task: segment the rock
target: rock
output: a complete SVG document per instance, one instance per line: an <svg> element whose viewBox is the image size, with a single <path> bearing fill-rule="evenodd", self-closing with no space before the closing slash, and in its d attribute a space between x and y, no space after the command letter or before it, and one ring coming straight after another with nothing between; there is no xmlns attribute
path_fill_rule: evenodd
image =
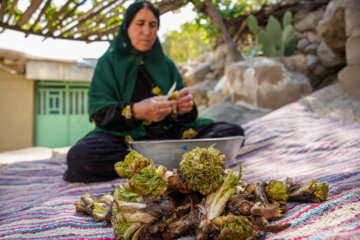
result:
<svg viewBox="0 0 360 240"><path fill-rule="evenodd" d="M309 13L309 11L299 10L300 11L296 11L294 14L293 20L294 19L296 21L300 20L306 17Z"/></svg>
<svg viewBox="0 0 360 240"><path fill-rule="evenodd" d="M322 64L316 55L310 54L306 56L306 62L308 67L310 80L312 86L317 88L324 80L324 76L325 78L328 74L328 72L327 70Z"/></svg>
<svg viewBox="0 0 360 240"><path fill-rule="evenodd" d="M216 84L214 88L214 91L218 92L222 92L226 85L227 81L226 75L222 76L221 78Z"/></svg>
<svg viewBox="0 0 360 240"><path fill-rule="evenodd" d="M205 77L210 71L210 67L211 67L210 63L206 63L196 67L190 71L186 72L183 79L186 86L192 86L204 81Z"/></svg>
<svg viewBox="0 0 360 240"><path fill-rule="evenodd" d="M208 106L206 105L197 105L198 114L201 115L204 111L208 109Z"/></svg>
<svg viewBox="0 0 360 240"><path fill-rule="evenodd" d="M311 85L315 88L319 88L319 86L321 86L324 80L324 79L328 74L328 72L326 68L319 62L318 61L315 65L314 69L311 71L311 75L310 80L311 78Z"/></svg>
<svg viewBox="0 0 360 240"><path fill-rule="evenodd" d="M306 61L308 68L309 71L312 72L313 72L313 71L315 68L316 64L319 60L317 56L312 54L310 54L306 56Z"/></svg>
<svg viewBox="0 0 360 240"><path fill-rule="evenodd" d="M321 36L314 32L310 31L309 32L305 32L304 34L311 44L312 43L320 43L322 40Z"/></svg>
<svg viewBox="0 0 360 240"><path fill-rule="evenodd" d="M333 67L345 64L345 57L340 55L340 54L334 52L334 50L328 46L325 42L322 42L319 46L317 50L317 55L322 63L325 67Z"/></svg>
<svg viewBox="0 0 360 240"><path fill-rule="evenodd" d="M313 43L309 45L304 49L305 54L316 54L317 50L317 49L319 45L318 43Z"/></svg>
<svg viewBox="0 0 360 240"><path fill-rule="evenodd" d="M214 62L211 66L211 68L210 69L213 74L217 77L223 76L225 71L225 66L223 62Z"/></svg>
<svg viewBox="0 0 360 240"><path fill-rule="evenodd" d="M294 72L299 72L304 74L305 75L309 75L309 73L305 55L301 54L297 54L292 56L286 57L281 58L280 60L288 70Z"/></svg>
<svg viewBox="0 0 360 240"><path fill-rule="evenodd" d="M310 73L312 74L318 78L319 79L321 79L327 75L327 71L325 67L320 63L318 62L315 66L314 70Z"/></svg>
<svg viewBox="0 0 360 240"><path fill-rule="evenodd" d="M298 41L297 45L297 49L302 52L303 52L308 45L309 45L309 42L307 38L303 38L299 41Z"/></svg>
<svg viewBox="0 0 360 240"><path fill-rule="evenodd" d="M206 74L205 79L206 80L214 80L216 77L215 73L210 72Z"/></svg>
<svg viewBox="0 0 360 240"><path fill-rule="evenodd" d="M245 104L239 103L235 104L231 101L231 97L229 96L224 99L215 105L205 110L200 116L213 119L215 121L224 121L241 125L263 116L270 112L269 110L257 108L252 107Z"/></svg>
<svg viewBox="0 0 360 240"><path fill-rule="evenodd" d="M353 37L348 38L346 44L346 58L347 64L351 65L355 65L356 64L360 65L360 34L359 36Z"/></svg>
<svg viewBox="0 0 360 240"><path fill-rule="evenodd" d="M222 100L228 96L221 93L223 92L213 91L215 90L209 90L208 92L207 90L208 106L210 107L215 105Z"/></svg>
<svg viewBox="0 0 360 240"><path fill-rule="evenodd" d="M201 64L208 63L210 62L212 58L212 54L208 52L206 52L204 53L196 59L197 62Z"/></svg>
<svg viewBox="0 0 360 240"><path fill-rule="evenodd" d="M346 36L349 37L355 37L360 35L360 19L359 15L360 11L360 1L358 0L347 0L346 8L345 12L346 26Z"/></svg>
<svg viewBox="0 0 360 240"><path fill-rule="evenodd" d="M346 38L345 31L345 11L344 9L346 5L346 1L340 0L332 0L328 5L325 12L323 17L320 21L317 28L317 32L321 35L324 40L331 48L336 49L344 49L345 45Z"/></svg>
<svg viewBox="0 0 360 240"><path fill-rule="evenodd" d="M324 13L324 9L323 8L319 8L318 10L311 12L299 19L299 21L294 24L294 28L298 31L303 32L308 31L312 31L316 30L318 23L322 17Z"/></svg>
<svg viewBox="0 0 360 240"><path fill-rule="evenodd" d="M347 92L341 87L339 83L336 83L325 87L315 92L310 95L305 97L299 101L309 107L312 111L316 113L322 117L334 119L338 119L360 123L360 96L356 96L352 95Z"/></svg>
<svg viewBox="0 0 360 240"><path fill-rule="evenodd" d="M290 72L278 61L268 58L258 57L229 65L226 69L226 76L228 80L229 91L231 97L234 102L241 101L258 108L272 109L276 109L289 103L298 100L301 96L309 94L311 91L311 86L308 78L304 75L300 73L294 73Z"/></svg>
<svg viewBox="0 0 360 240"><path fill-rule="evenodd" d="M360 96L360 83L359 79L360 73L360 65L351 65L346 67L338 73L338 76L339 82L343 89L352 94Z"/></svg>
<svg viewBox="0 0 360 240"><path fill-rule="evenodd" d="M297 42L304 38L304 35L302 33L295 30L293 31L293 35L295 39Z"/></svg>
<svg viewBox="0 0 360 240"><path fill-rule="evenodd" d="M215 86L217 82L216 80L206 80L204 81L199 83L195 85L189 87L189 89L197 106L201 105L208 106L208 100L207 93L208 91L213 89Z"/></svg>

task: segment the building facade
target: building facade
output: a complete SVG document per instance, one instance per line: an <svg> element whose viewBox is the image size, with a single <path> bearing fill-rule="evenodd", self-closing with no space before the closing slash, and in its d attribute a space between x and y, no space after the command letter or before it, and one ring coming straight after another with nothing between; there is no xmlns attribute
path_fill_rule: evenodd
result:
<svg viewBox="0 0 360 240"><path fill-rule="evenodd" d="M89 85L93 74L93 66L80 64L76 61L69 61L50 59L37 58L13 51L0 51L0 110L1 114L0 123L0 152L36 146L47 147L63 147L72 145L94 127L88 120L88 98L87 94Z"/></svg>

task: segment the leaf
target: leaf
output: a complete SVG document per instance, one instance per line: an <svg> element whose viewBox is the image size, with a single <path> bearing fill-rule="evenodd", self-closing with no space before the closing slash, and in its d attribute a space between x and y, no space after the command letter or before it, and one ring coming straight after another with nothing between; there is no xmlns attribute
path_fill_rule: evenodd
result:
<svg viewBox="0 0 360 240"><path fill-rule="evenodd" d="M272 16L270 16L266 28L266 32L267 36L272 48L276 48L280 47L281 39L281 26L278 20Z"/></svg>
<svg viewBox="0 0 360 240"><path fill-rule="evenodd" d="M256 18L252 15L250 15L247 19L247 23L248 27L250 30L252 32L257 35L259 32L258 22Z"/></svg>
<svg viewBox="0 0 360 240"><path fill-rule="evenodd" d="M285 46L288 44L291 39L292 35L292 27L291 25L287 25L285 29L283 34L282 41Z"/></svg>
<svg viewBox="0 0 360 240"><path fill-rule="evenodd" d="M260 31L259 36L259 42L261 46L261 49L266 56L270 57L271 55L271 51L270 42L265 32L264 31Z"/></svg>
<svg viewBox="0 0 360 240"><path fill-rule="evenodd" d="M291 25L292 19L292 13L289 11L287 11L283 17L283 27L285 28L289 25Z"/></svg>
<svg viewBox="0 0 360 240"><path fill-rule="evenodd" d="M285 46L284 55L285 56L289 56L293 55L296 47L296 40L293 38L291 38L290 42Z"/></svg>

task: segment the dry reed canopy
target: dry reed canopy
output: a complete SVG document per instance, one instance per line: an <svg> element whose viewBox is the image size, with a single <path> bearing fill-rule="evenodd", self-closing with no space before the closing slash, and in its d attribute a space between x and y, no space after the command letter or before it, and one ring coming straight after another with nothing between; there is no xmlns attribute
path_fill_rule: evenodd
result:
<svg viewBox="0 0 360 240"><path fill-rule="evenodd" d="M110 0L106 1L96 0L69 0L65 1L61 0L2 0L0 8L0 30L9 29L24 32L26 37L30 34L40 35L45 38L49 38L73 40L79 40L88 42L99 41L111 41L116 34L123 18L127 6L134 1L124 0ZM176 1L164 0L155 4L160 10L161 14L181 7L183 3Z"/></svg>

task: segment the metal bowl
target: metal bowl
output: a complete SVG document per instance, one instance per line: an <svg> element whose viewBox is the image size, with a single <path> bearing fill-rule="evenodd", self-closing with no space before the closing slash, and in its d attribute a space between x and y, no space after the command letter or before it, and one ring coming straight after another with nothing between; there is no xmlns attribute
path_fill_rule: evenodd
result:
<svg viewBox="0 0 360 240"><path fill-rule="evenodd" d="M213 138L194 139L178 140L159 140L137 141L130 142L130 148L138 152L144 156L153 160L156 164L160 164L166 166L170 170L175 168L179 168L179 164L182 158L183 154L192 150L197 147L203 148L207 148L213 145L214 148L219 150L223 154L227 157L226 158L224 165L225 169L232 163L239 151L245 139L243 136L231 136L233 137Z"/></svg>

